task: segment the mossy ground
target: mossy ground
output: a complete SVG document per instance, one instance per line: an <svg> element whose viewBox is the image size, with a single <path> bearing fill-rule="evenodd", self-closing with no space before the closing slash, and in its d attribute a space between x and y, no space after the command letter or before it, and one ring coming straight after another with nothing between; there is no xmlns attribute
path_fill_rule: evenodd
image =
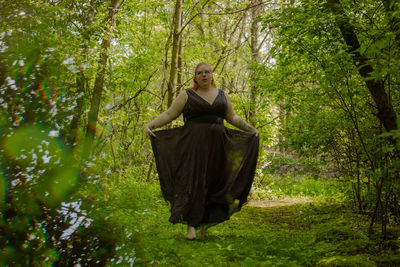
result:
<svg viewBox="0 0 400 267"><path fill-rule="evenodd" d="M400 256L396 250L382 250L378 244L365 235L368 225L368 220L364 216L355 214L351 210L340 204L307 202L289 205L264 207L245 206L228 221L210 228L206 238L193 241L185 240L185 226L168 224L168 208L165 204L160 206L160 210L147 212L147 216L143 216L143 227L142 246L148 258L146 265L177 266L322 266L400 266Z"/></svg>
<svg viewBox="0 0 400 267"><path fill-rule="evenodd" d="M400 266L400 247L399 229L389 227L388 232L389 240L382 243L380 235L380 225L376 224L375 235L368 237L369 217L355 212L349 206L337 201L326 200L332 198L295 196L272 200L263 199L251 200L238 212L233 215L230 220L210 228L205 239L191 241L185 240L186 225L179 224L175 225L168 222L169 214L169 205L162 199L158 184L139 183L125 188L120 185L109 192L120 193L115 199L116 223L122 225L125 233L131 233L130 238L125 240L125 245L117 252L121 257L121 261L110 263L110 266L130 266L133 261L129 260L129 264L122 258L134 259L134 266ZM123 208L117 203L124 203Z"/></svg>

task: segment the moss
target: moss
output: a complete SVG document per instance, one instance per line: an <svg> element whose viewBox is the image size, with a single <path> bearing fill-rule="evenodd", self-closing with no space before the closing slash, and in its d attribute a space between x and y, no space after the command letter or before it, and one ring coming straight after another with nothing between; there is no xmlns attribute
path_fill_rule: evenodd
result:
<svg viewBox="0 0 400 267"><path fill-rule="evenodd" d="M357 255L355 256L335 256L320 260L317 265L318 266L331 267L357 267L361 266L368 267L372 267L377 266L375 262L371 261L371 256L369 255Z"/></svg>
<svg viewBox="0 0 400 267"><path fill-rule="evenodd" d="M169 215L169 206L161 199L157 183L135 185L136 190L128 194L129 188L124 189L117 198L115 203L125 203L126 199L136 198L135 209L122 209L117 216L128 226L127 232L134 232L140 229L140 243L148 260L145 265L171 266L302 266L393 266L400 261L391 245L389 250L384 250L378 245L380 241L379 236L372 240L366 235L369 224L369 217L353 213L349 207L339 203L328 203L314 199L310 202L285 201L285 206L280 201L275 207L272 201L268 206L260 207L256 205L245 205L240 212L234 214L230 220L210 228L205 239L190 241L185 240L186 226L181 224L173 225L168 222ZM386 254L392 255L387 259L377 255ZM128 221L136 222L129 225Z"/></svg>

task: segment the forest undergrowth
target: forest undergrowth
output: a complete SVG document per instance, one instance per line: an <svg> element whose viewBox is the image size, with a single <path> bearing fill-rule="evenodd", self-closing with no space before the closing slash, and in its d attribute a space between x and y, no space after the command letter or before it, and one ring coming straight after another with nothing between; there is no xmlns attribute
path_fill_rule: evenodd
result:
<svg viewBox="0 0 400 267"><path fill-rule="evenodd" d="M169 214L169 205L163 200L157 181L150 183L110 183L107 191L114 195L114 203L124 203L125 208L118 207L118 221L128 227L127 232L131 232L137 237L136 252L127 245L117 247L117 254L121 255L118 261L111 262L112 265L157 266L400 266L400 256L398 252L399 242L396 238L382 242L379 235L368 236L369 217L353 211L352 207L344 204L340 199L339 189L322 180L308 177L297 178L296 186L281 187L283 183L294 178L282 178L272 182L269 176L269 193L262 198L258 191L256 182L248 203L228 221L210 228L206 238L189 241L185 239L186 225L174 225L168 222ZM300 187L303 183L307 188L314 188L309 184L314 184L315 191L301 192ZM397 229L388 229L393 237L398 236ZM274 190L279 192L272 197ZM378 224L375 232L379 233ZM132 206L128 209L129 203L128 198Z"/></svg>
<svg viewBox="0 0 400 267"><path fill-rule="evenodd" d="M90 0L58 1L30 0L8 1L0 0L0 247L0 266L299 266L400 266L400 182L400 1L392 0L252 0L230 1L190 0L158 1ZM249 203L228 221L211 228L207 239L190 242L185 240L185 226L169 224L169 206L162 198L150 144L143 130L146 124L171 106L179 93L192 86L194 68L200 62L209 62L217 86L230 98L236 114L257 128L261 136L259 159ZM172 127L185 123L179 118Z"/></svg>

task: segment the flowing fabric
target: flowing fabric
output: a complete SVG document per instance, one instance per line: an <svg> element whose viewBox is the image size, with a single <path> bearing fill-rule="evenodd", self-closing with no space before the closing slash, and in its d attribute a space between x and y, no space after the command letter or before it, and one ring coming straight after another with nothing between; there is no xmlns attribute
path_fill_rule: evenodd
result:
<svg viewBox="0 0 400 267"><path fill-rule="evenodd" d="M229 219L232 213L239 210L246 201L253 181L258 155L259 138L254 134L226 128L223 123L227 108L227 102L224 92L220 89L213 103L211 104L198 95L194 90L187 89L188 98L183 111L184 126L154 132L155 136L150 137L163 196L171 204L171 212L170 223L184 223L196 227L203 224L218 223Z"/></svg>

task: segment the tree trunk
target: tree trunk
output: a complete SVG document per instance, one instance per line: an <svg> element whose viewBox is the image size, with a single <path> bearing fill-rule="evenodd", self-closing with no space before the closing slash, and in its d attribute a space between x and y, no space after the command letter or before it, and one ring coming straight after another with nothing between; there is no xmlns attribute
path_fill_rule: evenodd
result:
<svg viewBox="0 0 400 267"><path fill-rule="evenodd" d="M106 68L109 55L109 50L114 27L115 27L116 18L116 14L118 9L120 5L120 0L111 0L108 17L108 22L106 26L105 34L102 41L101 47L100 58L98 64L98 69L95 80L90 110L88 116L88 120L86 130L86 136L85 153L89 153L93 139L96 135L96 126L98 119L98 115L101 99Z"/></svg>
<svg viewBox="0 0 400 267"><path fill-rule="evenodd" d="M287 155L288 147L285 143L285 145L286 146L280 145L286 141L285 135L286 136L288 136L287 125L288 120L289 116L289 111L288 113L285 109L286 104L287 106L287 102L285 99L280 102L278 106L279 110L278 116L280 124L280 127L282 132L278 134L278 144L280 144L279 149L279 151L286 157Z"/></svg>
<svg viewBox="0 0 400 267"><path fill-rule="evenodd" d="M360 44L354 28L350 23L348 18L345 14L340 5L340 0L328 0L328 6L335 16L335 21L339 28L345 42L348 47L348 52L351 56L354 64L356 66L361 77L365 79L365 83L376 106L377 110L377 116L387 132L397 129L397 123L396 122L397 116L393 108L390 97L386 92L384 85L384 80L381 78L376 80L373 76L374 69L370 63L370 59L360 53ZM378 208L388 203L382 203L382 194L385 194L382 190L385 183L390 184L394 182L389 180L389 177L385 177L385 175L381 175L376 186L376 200L374 210L370 221L369 232L371 234L373 230L373 226L378 214ZM382 218L386 217L382 208ZM396 145L396 139L391 139L392 142Z"/></svg>
<svg viewBox="0 0 400 267"><path fill-rule="evenodd" d="M182 82L183 67L182 54L182 35L180 39L179 38L178 55L178 60L177 67L178 71L177 76L177 89L175 93L175 95L178 95L179 93L179 89L180 91L183 85Z"/></svg>
<svg viewBox="0 0 400 267"><path fill-rule="evenodd" d="M79 124L82 113L84 102L85 94L87 87L87 77L85 71L80 63L80 70L77 74L76 82L77 90L76 95L77 93L77 104L74 110L73 118L71 122L70 131L69 135L67 136L68 142L71 146L75 145L77 140L79 129ZM91 37L88 33L88 29L92 24L97 2L96 0L91 0L90 4L90 8L84 33L85 37L82 47L81 57L84 63L87 59L88 49L88 43Z"/></svg>
<svg viewBox="0 0 400 267"><path fill-rule="evenodd" d="M378 111L377 116L387 132L397 129L396 120L397 117L390 100L384 88L384 81L381 79L371 79L371 75L375 69L368 62L369 59L359 53L360 44L354 28L350 23L340 6L340 0L328 0L328 5L331 10L336 16L336 22L346 43L349 48L348 51L351 55L354 63L357 68L362 78L366 79L365 83L376 105Z"/></svg>
<svg viewBox="0 0 400 267"><path fill-rule="evenodd" d="M176 0L174 11L173 24L173 34L172 51L171 58L170 75L168 85L168 96L167 107L171 106L176 85L176 80L178 65L179 44L179 40L181 36L181 28L182 6L182 0Z"/></svg>
<svg viewBox="0 0 400 267"><path fill-rule="evenodd" d="M165 98L165 94L168 93L168 86L167 82L168 70L168 53L170 45L172 38L172 31L169 36L165 45L164 55L163 70L163 80L162 82L160 91L162 99L161 106L160 104L159 108L160 114L163 110L163 105ZM167 92L164 91L165 84L167 84Z"/></svg>
<svg viewBox="0 0 400 267"><path fill-rule="evenodd" d="M257 17L259 16L262 9L262 0L253 0L251 3L252 6L254 6L251 10L251 17L252 21L251 28L251 40L250 44L252 59L254 63L257 63L259 59L259 41L258 43L259 35L259 22L257 22ZM255 120L254 116L256 111L256 94L258 90L258 86L253 81L251 86L250 93L250 97L249 120L250 124L254 125ZM252 70L251 76L254 77L257 71Z"/></svg>

